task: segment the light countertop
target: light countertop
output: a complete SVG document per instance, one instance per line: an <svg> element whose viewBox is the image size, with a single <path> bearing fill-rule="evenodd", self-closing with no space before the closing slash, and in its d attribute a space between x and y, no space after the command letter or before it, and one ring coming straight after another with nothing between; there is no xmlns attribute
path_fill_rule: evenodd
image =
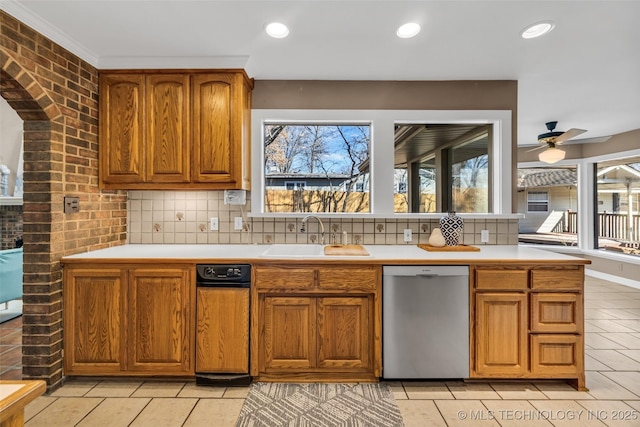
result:
<svg viewBox="0 0 640 427"><path fill-rule="evenodd" d="M534 262L559 262L569 264L589 264L590 260L529 247L514 245L478 245L480 252L430 252L419 248L416 244L400 245L363 245L371 256L299 256L276 258L262 255L271 245L229 244L128 244L64 257L62 263L85 263L93 261L138 262L160 261L165 262L201 262L206 263L225 262L245 263L290 261L297 262L334 262L339 261L378 264L431 264L435 263L456 264L495 262L511 263Z"/></svg>

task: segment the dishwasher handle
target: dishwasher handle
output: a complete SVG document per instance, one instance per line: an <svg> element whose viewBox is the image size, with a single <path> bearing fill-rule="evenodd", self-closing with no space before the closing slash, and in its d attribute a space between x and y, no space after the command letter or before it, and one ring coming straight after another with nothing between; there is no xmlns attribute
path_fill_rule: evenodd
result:
<svg viewBox="0 0 640 427"><path fill-rule="evenodd" d="M417 277L429 279L439 277L441 276L438 274L433 273L431 274L416 274L415 277Z"/></svg>

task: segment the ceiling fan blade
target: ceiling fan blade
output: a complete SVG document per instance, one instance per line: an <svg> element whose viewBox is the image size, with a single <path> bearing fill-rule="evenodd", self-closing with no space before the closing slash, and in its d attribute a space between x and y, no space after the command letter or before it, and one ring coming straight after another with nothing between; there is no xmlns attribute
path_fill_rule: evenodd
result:
<svg viewBox="0 0 640 427"><path fill-rule="evenodd" d="M569 141L566 141L563 143L568 144L579 144L596 143L600 143L608 141L611 137L612 136L604 136L600 137L587 138L579 139L573 139Z"/></svg>
<svg viewBox="0 0 640 427"><path fill-rule="evenodd" d="M542 145L541 145L537 147L526 151L527 153L530 152L536 151L541 149L548 148L548 145L546 144Z"/></svg>
<svg viewBox="0 0 640 427"><path fill-rule="evenodd" d="M570 139L574 137L582 134L586 132L587 132L587 130L572 128L562 134L556 138L554 142L557 144Z"/></svg>

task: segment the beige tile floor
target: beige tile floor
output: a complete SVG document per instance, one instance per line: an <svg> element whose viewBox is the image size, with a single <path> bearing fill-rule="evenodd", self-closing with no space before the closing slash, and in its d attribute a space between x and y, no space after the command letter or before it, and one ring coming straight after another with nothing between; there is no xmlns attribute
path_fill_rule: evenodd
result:
<svg viewBox="0 0 640 427"><path fill-rule="evenodd" d="M585 307L587 392L579 392L562 382L492 382L484 383L442 382L390 382L407 427L444 426L640 426L640 290L589 277L586 282ZM27 427L47 426L148 426L159 427L182 426L234 426L248 388L199 387L187 382L123 381L102 381L74 380L48 395L42 396L27 406L25 416Z"/></svg>

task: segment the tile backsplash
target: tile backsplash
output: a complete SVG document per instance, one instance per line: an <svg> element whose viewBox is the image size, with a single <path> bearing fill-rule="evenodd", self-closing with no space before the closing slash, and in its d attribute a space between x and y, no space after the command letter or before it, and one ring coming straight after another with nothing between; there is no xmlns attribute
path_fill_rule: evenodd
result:
<svg viewBox="0 0 640 427"><path fill-rule="evenodd" d="M250 210L250 196L247 194L247 204L242 206L224 205L224 191L128 191L128 243L135 244L229 244L314 243L319 240L319 224L311 218L305 225L305 232L300 231L302 227L301 218L251 218L246 215ZM325 243L342 243L343 231L347 232L349 243L373 244L404 244L404 229L412 229L412 244L427 243L432 229L439 226L439 218L412 219L378 218L365 219L357 218L323 218L325 230ZM480 230L489 230L489 244L518 244L518 219L465 219L462 244L480 244ZM238 217L243 218L243 231L234 230L234 220ZM218 218L218 231L210 231L210 221L212 217Z"/></svg>

